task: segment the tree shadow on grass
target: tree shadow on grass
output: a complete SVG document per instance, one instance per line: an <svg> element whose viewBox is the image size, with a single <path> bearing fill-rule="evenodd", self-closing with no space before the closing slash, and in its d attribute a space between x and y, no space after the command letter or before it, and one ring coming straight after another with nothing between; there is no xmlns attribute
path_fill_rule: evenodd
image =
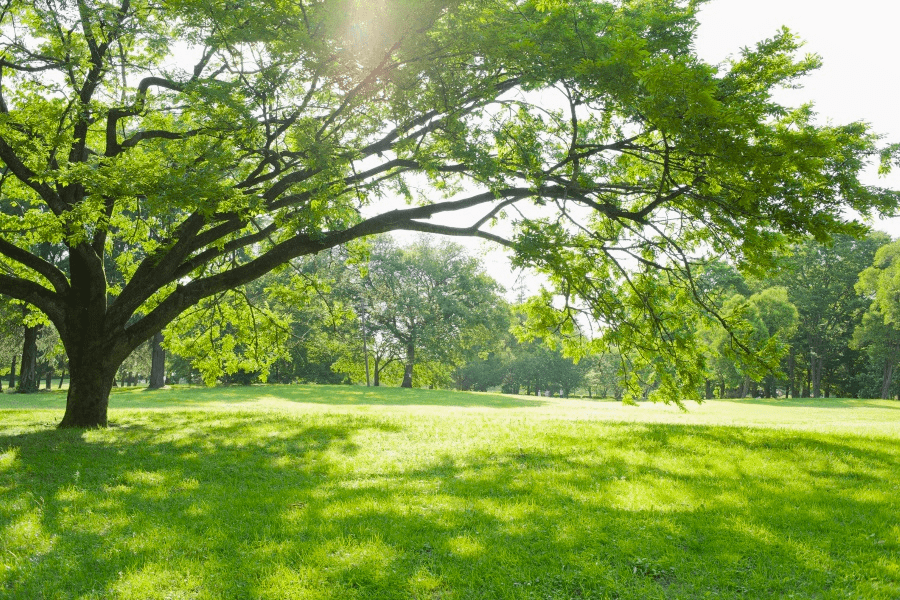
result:
<svg viewBox="0 0 900 600"><path fill-rule="evenodd" d="M307 403L340 406L370 405L375 406L440 406L498 408L496 409L539 407L546 403L542 400L502 394L380 387L313 385L275 385L229 386L204 388L157 390L150 394L120 394L111 396L111 404L120 407L140 405L166 407L211 404L255 404L276 401L290 403Z"/></svg>
<svg viewBox="0 0 900 600"><path fill-rule="evenodd" d="M421 457L395 456L397 450L426 451L451 445L458 431L424 432L358 416L324 415L316 421L264 414L247 421L201 412L187 418L151 412L105 432L41 431L0 438L0 525L7 568L0 575L0 597L233 598L679 598L846 597L889 598L899 590L898 541L885 524L895 523L897 440L875 448L871 440L710 427L646 424L584 424L559 431L520 430L473 447Z"/></svg>
<svg viewBox="0 0 900 600"><path fill-rule="evenodd" d="M900 410L900 402L875 399L830 398L733 398L720 401L731 403L774 407L793 408L845 409L850 408L871 408Z"/></svg>

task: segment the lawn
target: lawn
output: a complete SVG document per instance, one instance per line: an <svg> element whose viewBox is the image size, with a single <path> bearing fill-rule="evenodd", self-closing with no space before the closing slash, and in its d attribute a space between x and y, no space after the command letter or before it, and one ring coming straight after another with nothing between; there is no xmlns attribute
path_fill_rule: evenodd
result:
<svg viewBox="0 0 900 600"><path fill-rule="evenodd" d="M257 386L208 389L115 392L108 429L92 431L56 431L65 397L60 393L0 396L0 586L0 598L152 599L399 598L455 599L470 598L817 598L900 599L900 402L851 400L711 401L682 412L672 406L434 391L316 386Z"/></svg>

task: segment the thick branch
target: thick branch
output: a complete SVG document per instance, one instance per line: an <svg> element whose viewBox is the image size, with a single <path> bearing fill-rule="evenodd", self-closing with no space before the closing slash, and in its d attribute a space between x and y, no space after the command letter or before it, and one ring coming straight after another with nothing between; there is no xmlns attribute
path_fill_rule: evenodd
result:
<svg viewBox="0 0 900 600"><path fill-rule="evenodd" d="M52 264L35 255L20 248L4 239L0 238L0 253L45 277L53 286L57 293L64 294L69 288L69 284L65 274Z"/></svg>
<svg viewBox="0 0 900 600"><path fill-rule="evenodd" d="M50 290L34 282L10 275L0 274L0 293L9 297L26 302L33 305L46 314L61 332L64 325L64 311L59 296Z"/></svg>
<svg viewBox="0 0 900 600"><path fill-rule="evenodd" d="M167 243L173 244L166 249L145 258L138 267L128 283L110 307L108 315L111 323L115 326L124 325L140 305L170 280L171 274L191 252L191 243L204 225L206 219L199 213L194 213L181 223Z"/></svg>
<svg viewBox="0 0 900 600"><path fill-rule="evenodd" d="M511 248L515 248L515 243L502 237L481 230L476 227L457 228L417 221L412 221L407 225L396 228L408 231L414 231L433 234L460 237L477 237Z"/></svg>
<svg viewBox="0 0 900 600"><path fill-rule="evenodd" d="M57 217L66 211L66 207L56 192L49 186L39 180L36 173L29 168L19 157L14 149L0 136L0 159L19 180L36 192Z"/></svg>

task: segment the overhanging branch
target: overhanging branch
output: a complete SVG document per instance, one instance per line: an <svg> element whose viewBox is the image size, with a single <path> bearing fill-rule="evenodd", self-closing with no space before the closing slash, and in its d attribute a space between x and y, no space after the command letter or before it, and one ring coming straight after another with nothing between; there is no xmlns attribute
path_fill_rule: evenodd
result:
<svg viewBox="0 0 900 600"><path fill-rule="evenodd" d="M54 292L34 282L10 275L0 274L0 290L3 295L32 304L47 315L59 330L64 326L64 310L60 297Z"/></svg>
<svg viewBox="0 0 900 600"><path fill-rule="evenodd" d="M36 272L46 278L53 286L56 291L61 294L67 292L69 288L69 284L65 274L52 264L37 256L20 248L4 239L0 238L0 253L20 264Z"/></svg>

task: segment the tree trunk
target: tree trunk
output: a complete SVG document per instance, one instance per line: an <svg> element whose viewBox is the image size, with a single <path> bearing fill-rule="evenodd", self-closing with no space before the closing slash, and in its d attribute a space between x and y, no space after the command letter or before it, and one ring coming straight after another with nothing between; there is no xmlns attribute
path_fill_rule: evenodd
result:
<svg viewBox="0 0 900 600"><path fill-rule="evenodd" d="M47 390L51 390L52 383L53 369L49 367L48 368L46 372L45 387Z"/></svg>
<svg viewBox="0 0 900 600"><path fill-rule="evenodd" d="M66 368L65 364L64 364L60 374L60 378L58 386L58 389L61 389L67 369Z"/></svg>
<svg viewBox="0 0 900 600"><path fill-rule="evenodd" d="M413 370L415 358L415 346L411 343L407 345L406 352L406 362L404 372L403 380L400 387L407 388L411 388L412 384Z"/></svg>
<svg viewBox="0 0 900 600"><path fill-rule="evenodd" d="M713 384L711 380L707 378L705 381L705 399L713 399Z"/></svg>
<svg viewBox="0 0 900 600"><path fill-rule="evenodd" d="M788 387L786 391L786 395L793 399L796 398L795 368L796 365L795 350L793 346L791 346L788 361L788 379L789 377Z"/></svg>
<svg viewBox="0 0 900 600"><path fill-rule="evenodd" d="M40 326L34 327L25 327L25 332L20 369L19 383L16 389L17 393L30 393L37 392L39 388L39 375L37 369L37 338L40 330Z"/></svg>
<svg viewBox="0 0 900 600"><path fill-rule="evenodd" d="M107 413L110 393L114 383L119 364L118 362L100 360L85 356L70 357L70 384L67 396L66 412L59 426L63 428L73 427L94 428L107 426Z"/></svg>
<svg viewBox="0 0 900 600"><path fill-rule="evenodd" d="M16 373L17 359L17 355L13 355L12 360L10 374L9 386L8 386L11 390L16 388Z"/></svg>
<svg viewBox="0 0 900 600"><path fill-rule="evenodd" d="M881 399L891 399L892 396L891 391L892 377L894 369L894 358L890 358L885 361L883 372L883 380L881 390Z"/></svg>
<svg viewBox="0 0 900 600"><path fill-rule="evenodd" d="M750 390L750 377L745 377L741 387L740 396L742 398L747 398Z"/></svg>
<svg viewBox="0 0 900 600"><path fill-rule="evenodd" d="M811 352L810 363L810 389L813 398L819 398L821 395L821 384L823 376L824 362L824 352Z"/></svg>
<svg viewBox="0 0 900 600"><path fill-rule="evenodd" d="M725 399L726 395L726 385L724 377L721 377L719 383L720 394L719 398L721 399Z"/></svg>
<svg viewBox="0 0 900 600"><path fill-rule="evenodd" d="M151 371L149 381L148 389L159 389L165 386L165 351L162 346L163 336L161 332L154 335L151 339Z"/></svg>

